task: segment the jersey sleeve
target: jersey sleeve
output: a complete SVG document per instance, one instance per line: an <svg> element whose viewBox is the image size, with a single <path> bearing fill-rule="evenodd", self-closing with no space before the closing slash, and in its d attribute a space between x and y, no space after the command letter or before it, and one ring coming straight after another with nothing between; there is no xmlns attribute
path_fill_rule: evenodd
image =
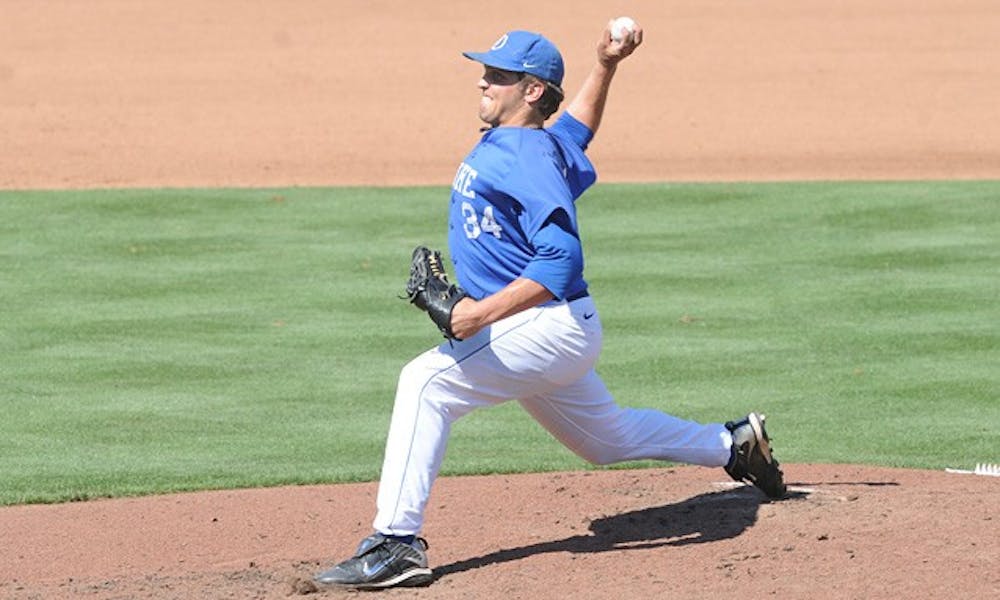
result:
<svg viewBox="0 0 1000 600"><path fill-rule="evenodd" d="M541 228L531 241L536 252L521 276L534 281L548 289L558 301L565 298L573 285L582 279L583 267L583 254L580 240L570 229L567 214L558 210Z"/></svg>
<svg viewBox="0 0 1000 600"><path fill-rule="evenodd" d="M593 138L594 134L589 128L570 114L564 111L554 124L548 130L555 135L574 144L582 150L586 150Z"/></svg>

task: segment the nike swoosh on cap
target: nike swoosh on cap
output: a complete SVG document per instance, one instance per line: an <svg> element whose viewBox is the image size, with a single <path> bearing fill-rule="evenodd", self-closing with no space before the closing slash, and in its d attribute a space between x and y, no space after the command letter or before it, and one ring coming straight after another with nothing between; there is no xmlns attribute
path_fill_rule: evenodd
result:
<svg viewBox="0 0 1000 600"><path fill-rule="evenodd" d="M522 65L523 68L535 68L539 66L540 65L534 64L530 64L526 62L523 62Z"/></svg>

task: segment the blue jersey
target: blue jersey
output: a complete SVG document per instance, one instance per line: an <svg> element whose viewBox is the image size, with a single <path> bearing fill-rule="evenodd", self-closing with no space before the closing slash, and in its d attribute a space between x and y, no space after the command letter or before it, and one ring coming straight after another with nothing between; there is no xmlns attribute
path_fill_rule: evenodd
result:
<svg viewBox="0 0 1000 600"><path fill-rule="evenodd" d="M499 127L488 130L459 167L452 186L449 215L449 247L458 282L473 298L481 299L500 290L522 274L536 253L532 240L553 213L561 209L568 215L573 236L579 237L574 201L596 181L596 172L584 153L594 133L565 111L551 128L537 129L514 127ZM564 289L549 289L558 299L586 290L581 261L579 270L558 285Z"/></svg>

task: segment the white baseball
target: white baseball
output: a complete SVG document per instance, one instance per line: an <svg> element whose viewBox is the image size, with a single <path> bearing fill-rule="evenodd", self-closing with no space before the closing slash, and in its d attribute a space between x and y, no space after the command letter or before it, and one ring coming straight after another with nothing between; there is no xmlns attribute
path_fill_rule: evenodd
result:
<svg viewBox="0 0 1000 600"><path fill-rule="evenodd" d="M611 28L611 34L612 40L619 42L623 40L627 35L631 35L634 31L635 23L633 19L626 16L615 18Z"/></svg>

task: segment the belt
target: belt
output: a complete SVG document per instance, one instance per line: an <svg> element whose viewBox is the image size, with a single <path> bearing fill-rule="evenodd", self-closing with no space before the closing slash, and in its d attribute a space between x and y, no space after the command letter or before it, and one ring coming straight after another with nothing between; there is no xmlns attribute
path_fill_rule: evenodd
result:
<svg viewBox="0 0 1000 600"><path fill-rule="evenodd" d="M585 289L569 296L566 298L566 302L572 302L589 296L589 292L585 287Z"/></svg>

